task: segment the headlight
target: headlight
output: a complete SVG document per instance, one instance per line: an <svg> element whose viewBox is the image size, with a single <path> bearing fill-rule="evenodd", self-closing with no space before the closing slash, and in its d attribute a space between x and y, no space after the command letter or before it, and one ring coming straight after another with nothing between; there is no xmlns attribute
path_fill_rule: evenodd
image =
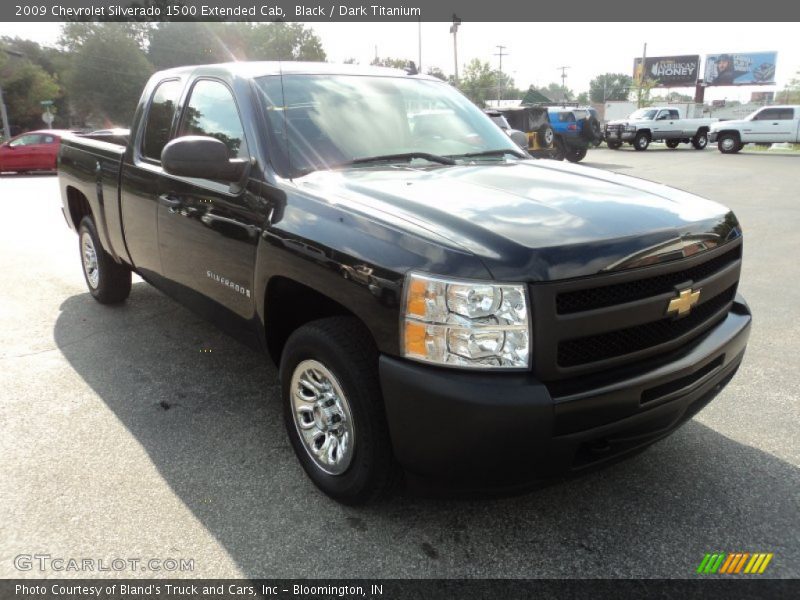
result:
<svg viewBox="0 0 800 600"><path fill-rule="evenodd" d="M529 368L530 351L529 310L525 285L450 280L410 272L406 279L401 325L401 342L403 355L408 358L441 365L475 368Z"/></svg>

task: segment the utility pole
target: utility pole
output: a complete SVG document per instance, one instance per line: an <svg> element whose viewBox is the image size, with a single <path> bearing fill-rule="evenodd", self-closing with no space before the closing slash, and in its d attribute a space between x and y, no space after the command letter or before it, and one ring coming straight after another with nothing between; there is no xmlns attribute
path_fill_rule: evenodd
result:
<svg viewBox="0 0 800 600"><path fill-rule="evenodd" d="M452 24L449 32L453 34L454 60L454 82L457 86L459 79L458 72L458 66L457 43L457 35L458 29L462 21L454 13L452 17Z"/></svg>
<svg viewBox="0 0 800 600"><path fill-rule="evenodd" d="M501 88L503 80L503 76L502 63L503 56L508 56L508 53L504 53L503 50L507 47L502 45L497 45L499 52L493 55L499 57L499 73L497 85L497 95L498 109L500 105L501 95Z"/></svg>
<svg viewBox="0 0 800 600"><path fill-rule="evenodd" d="M564 108L566 104L566 88L565 81L567 77L566 70L572 67L568 66L562 66L557 68L557 70L561 70L562 74L561 73L562 85L562 92L563 96L562 101Z"/></svg>

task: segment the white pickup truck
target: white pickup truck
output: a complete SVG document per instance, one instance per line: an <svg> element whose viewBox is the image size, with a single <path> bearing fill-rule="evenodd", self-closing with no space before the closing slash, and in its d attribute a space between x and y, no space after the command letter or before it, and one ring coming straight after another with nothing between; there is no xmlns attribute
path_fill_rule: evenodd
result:
<svg viewBox="0 0 800 600"><path fill-rule="evenodd" d="M800 105L785 105L764 107L755 111L743 120L732 120L715 123L710 129L709 142L718 142L718 149L723 153L737 153L748 143L766 144L786 142L791 143L800 143Z"/></svg>
<svg viewBox="0 0 800 600"><path fill-rule="evenodd" d="M708 143L708 133L712 124L719 120L715 118L683 118L681 110L675 107L648 107L637 110L626 119L608 122L605 128L605 137L608 147L615 150L620 148L624 142L631 144L638 151L645 151L652 141L665 141L668 148L675 148L681 143L691 143L696 150L704 150Z"/></svg>

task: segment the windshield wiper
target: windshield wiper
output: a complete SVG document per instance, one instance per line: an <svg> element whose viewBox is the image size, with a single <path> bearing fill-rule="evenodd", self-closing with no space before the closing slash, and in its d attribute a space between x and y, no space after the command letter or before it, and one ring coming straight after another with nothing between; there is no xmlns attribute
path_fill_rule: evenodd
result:
<svg viewBox="0 0 800 600"><path fill-rule="evenodd" d="M482 157L501 156L507 154L520 158L527 158L521 151L517 151L513 149L498 149L496 150L489 150L478 152L469 153L454 155L450 155L451 158L473 158Z"/></svg>
<svg viewBox="0 0 800 600"><path fill-rule="evenodd" d="M456 165L455 160L450 157L433 154L425 152L409 152L407 153L400 153L358 158L336 165L337 167L364 164L399 161L409 161L416 158L423 159L433 162L449 165Z"/></svg>

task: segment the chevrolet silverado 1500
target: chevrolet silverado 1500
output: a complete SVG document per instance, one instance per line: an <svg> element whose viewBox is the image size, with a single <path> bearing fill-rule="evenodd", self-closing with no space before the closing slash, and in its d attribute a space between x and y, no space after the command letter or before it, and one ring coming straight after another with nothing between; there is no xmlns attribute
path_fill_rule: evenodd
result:
<svg viewBox="0 0 800 600"><path fill-rule="evenodd" d="M126 146L74 136L62 143L59 172L65 218L77 235L88 292L101 303L124 302L131 288L131 272L269 354L278 366L286 431L302 467L321 490L342 502L362 503L388 490L402 473L417 481L473 488L522 486L624 457L667 435L704 406L727 384L741 363L750 330L750 310L738 292L743 240L737 219L726 207L669 187L600 170L528 157L484 114L450 85L429 77L385 69L298 63L238 63L181 68L155 73L143 91Z"/></svg>

